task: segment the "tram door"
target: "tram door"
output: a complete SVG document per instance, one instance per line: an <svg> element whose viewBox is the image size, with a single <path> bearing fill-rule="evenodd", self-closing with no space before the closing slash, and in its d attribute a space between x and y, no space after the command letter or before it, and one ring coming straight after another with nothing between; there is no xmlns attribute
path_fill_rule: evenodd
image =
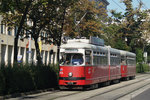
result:
<svg viewBox="0 0 150 100"><path fill-rule="evenodd" d="M121 58L121 73L122 77L126 77L127 75L127 70L126 57L122 55Z"/></svg>

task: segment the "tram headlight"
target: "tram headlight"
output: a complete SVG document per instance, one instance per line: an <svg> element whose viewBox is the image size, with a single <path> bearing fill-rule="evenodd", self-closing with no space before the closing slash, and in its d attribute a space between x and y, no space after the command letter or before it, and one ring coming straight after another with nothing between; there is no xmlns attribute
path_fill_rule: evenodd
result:
<svg viewBox="0 0 150 100"><path fill-rule="evenodd" d="M73 75L72 71L71 73L70 71L68 74L69 77L72 77Z"/></svg>

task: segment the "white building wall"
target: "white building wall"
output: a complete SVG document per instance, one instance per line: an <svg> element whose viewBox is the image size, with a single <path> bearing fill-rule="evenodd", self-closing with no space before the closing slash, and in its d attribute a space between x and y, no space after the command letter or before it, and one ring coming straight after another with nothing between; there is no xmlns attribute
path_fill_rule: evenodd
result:
<svg viewBox="0 0 150 100"><path fill-rule="evenodd" d="M0 63L3 64L7 65L8 64L13 64L14 58L14 36L15 38L14 33L15 35L14 29L11 30L11 35L8 35L8 30L7 32L8 27L5 27L3 24L3 29L1 29L2 28L1 25L2 25L1 22L1 18L0 16ZM42 56L42 59L43 63L49 64L50 63L56 63L57 60L55 58L51 58L54 57L56 56L53 56L53 54L50 56L49 54L50 50L53 50L55 55L56 51L57 53L57 47L55 46L51 47L53 46L46 44L42 44L42 52L43 52L41 56ZM24 39L22 42L19 38L18 43L18 55L22 55L22 57L21 61L24 63L28 62L28 48L26 48L26 44L28 43L28 39ZM32 53L32 57L31 55L33 63L36 63L36 51L35 47L34 42L35 41L31 40L31 45ZM49 62L50 59L55 61ZM3 32L1 32L1 30L3 30Z"/></svg>

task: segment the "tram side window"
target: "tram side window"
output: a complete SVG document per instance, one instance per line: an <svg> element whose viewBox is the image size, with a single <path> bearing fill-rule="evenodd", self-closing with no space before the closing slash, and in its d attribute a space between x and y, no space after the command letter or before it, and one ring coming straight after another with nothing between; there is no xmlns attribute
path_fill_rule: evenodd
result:
<svg viewBox="0 0 150 100"><path fill-rule="evenodd" d="M110 64L113 65L114 65L114 58L111 57L110 60Z"/></svg>
<svg viewBox="0 0 150 100"><path fill-rule="evenodd" d="M97 65L97 57L95 55L93 58L93 64L96 65Z"/></svg>
<svg viewBox="0 0 150 100"><path fill-rule="evenodd" d="M131 59L128 59L127 61L127 65L131 65L129 66L135 65L135 60Z"/></svg>
<svg viewBox="0 0 150 100"><path fill-rule="evenodd" d="M86 50L85 53L85 63L86 65L90 65L91 63L91 50Z"/></svg>
<svg viewBox="0 0 150 100"><path fill-rule="evenodd" d="M107 65L107 57L104 57L104 65Z"/></svg>
<svg viewBox="0 0 150 100"><path fill-rule="evenodd" d="M111 57L110 60L110 64L113 65L119 65L120 63L119 58L115 57Z"/></svg>
<svg viewBox="0 0 150 100"><path fill-rule="evenodd" d="M100 65L104 65L105 63L105 57L101 56L100 59Z"/></svg>
<svg viewBox="0 0 150 100"><path fill-rule="evenodd" d="M97 58L97 64L99 65L101 63L100 60L101 59L99 55Z"/></svg>
<svg viewBox="0 0 150 100"><path fill-rule="evenodd" d="M87 56L86 55L85 60L86 65L87 65L91 64L91 57L89 56Z"/></svg>
<svg viewBox="0 0 150 100"><path fill-rule="evenodd" d="M131 65L131 63L129 59L127 59L127 65Z"/></svg>
<svg viewBox="0 0 150 100"><path fill-rule="evenodd" d="M96 65L107 65L107 57L105 56L94 56L93 60L93 64Z"/></svg>

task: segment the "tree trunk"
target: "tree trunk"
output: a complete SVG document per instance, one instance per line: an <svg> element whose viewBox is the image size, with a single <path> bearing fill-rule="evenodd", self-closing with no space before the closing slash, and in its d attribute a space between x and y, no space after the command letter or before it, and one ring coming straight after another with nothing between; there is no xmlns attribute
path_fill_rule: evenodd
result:
<svg viewBox="0 0 150 100"><path fill-rule="evenodd" d="M34 38L35 42L36 53L37 59L36 57L37 61L37 65L41 65L42 63L42 61L40 52L38 42L38 38Z"/></svg>
<svg viewBox="0 0 150 100"><path fill-rule="evenodd" d="M57 46L57 61L59 64L60 58L59 60L59 55L61 43L62 35L63 35L63 31L65 20L66 11L66 7L65 7L63 12L62 21L61 30L58 43Z"/></svg>
<svg viewBox="0 0 150 100"><path fill-rule="evenodd" d="M26 18L29 8L29 7L31 4L32 0L30 0L25 9L25 12L24 12L19 25L16 36L15 35L14 48L14 62L17 62L18 48L18 39L24 23L24 21Z"/></svg>
<svg viewBox="0 0 150 100"><path fill-rule="evenodd" d="M21 32L17 32L16 38L15 36L14 47L14 62L17 62L17 60L18 48L17 49L18 45L18 40L19 34L18 33L19 33Z"/></svg>
<svg viewBox="0 0 150 100"><path fill-rule="evenodd" d="M60 60L59 58L60 54L59 56L60 52L61 39L60 40L59 44L58 42L57 51L57 60L58 64Z"/></svg>

